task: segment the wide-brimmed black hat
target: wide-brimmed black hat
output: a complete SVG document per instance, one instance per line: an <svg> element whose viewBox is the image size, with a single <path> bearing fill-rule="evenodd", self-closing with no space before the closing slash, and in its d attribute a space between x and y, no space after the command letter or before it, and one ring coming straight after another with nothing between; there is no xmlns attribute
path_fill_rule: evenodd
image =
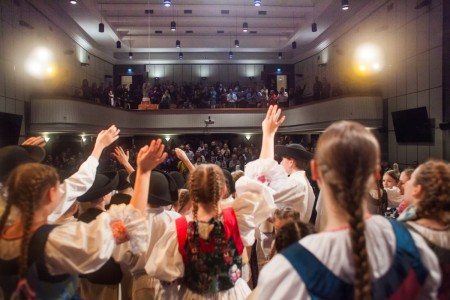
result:
<svg viewBox="0 0 450 300"><path fill-rule="evenodd" d="M0 182L5 181L13 170L17 167L23 164L33 162L43 162L46 153L44 148L38 146L28 145L16 146L18 145L9 145L11 146L6 146L0 149Z"/></svg>
<svg viewBox="0 0 450 300"><path fill-rule="evenodd" d="M178 189L182 189L185 188L185 179L181 173L177 171L172 171L168 173L175 181L177 185Z"/></svg>
<svg viewBox="0 0 450 300"><path fill-rule="evenodd" d="M228 170L224 169L222 169L224 176L225 177L228 191L229 194L232 194L236 192L235 187L235 183L231 174Z"/></svg>
<svg viewBox="0 0 450 300"><path fill-rule="evenodd" d="M302 145L298 144L290 144L286 146L280 145L276 145L275 148L275 153L280 156L283 157L288 157L297 160L308 161L312 159L314 154L310 152L305 149Z"/></svg>
<svg viewBox="0 0 450 300"><path fill-rule="evenodd" d="M116 189L119 181L119 177L117 172L109 172L107 173L100 173L102 174L97 173L93 184L89 190L86 193L76 199L80 202L91 202L95 201L111 192Z"/></svg>
<svg viewBox="0 0 450 300"><path fill-rule="evenodd" d="M178 200L178 187L176 181L168 174L164 172L157 170L152 170L150 179L150 183L148 199L148 203L152 205L161 206L165 206L175 204ZM133 172L130 176L130 180L134 187L136 176L136 172Z"/></svg>
<svg viewBox="0 0 450 300"><path fill-rule="evenodd" d="M120 191L125 189L129 187L131 187L131 183L128 180L128 175L129 175L127 171L123 169L121 169L117 172L118 174L118 184L116 190Z"/></svg>

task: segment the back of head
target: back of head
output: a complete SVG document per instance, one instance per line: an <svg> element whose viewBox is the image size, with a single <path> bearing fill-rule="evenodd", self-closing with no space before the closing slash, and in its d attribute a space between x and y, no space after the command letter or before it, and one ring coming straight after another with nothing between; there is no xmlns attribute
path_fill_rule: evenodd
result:
<svg viewBox="0 0 450 300"><path fill-rule="evenodd" d="M355 299L371 299L371 276L370 263L368 259L364 230L365 226L363 215L363 201L368 193L370 184L377 167L377 163L379 159L379 146L375 137L359 123L348 121L340 121L329 126L319 139L315 155L317 166L325 184L329 187L334 196L335 204L347 215L350 227L349 231L352 245L352 249L355 268Z"/></svg>
<svg viewBox="0 0 450 300"><path fill-rule="evenodd" d="M297 242L304 237L310 234L315 233L315 228L310 224L304 223L300 221L293 221L287 223L280 228L275 238L275 248L277 252L279 252L291 245Z"/></svg>
<svg viewBox="0 0 450 300"><path fill-rule="evenodd" d="M438 160L429 160L419 166L415 173L413 185L421 185L422 189L422 193L418 205L416 215L417 213L418 218L428 218L437 220L447 225L450 224L450 165L444 161Z"/></svg>
<svg viewBox="0 0 450 300"><path fill-rule="evenodd" d="M5 209L0 219L0 232L2 232L13 205L19 209L22 217L23 233L20 249L19 266L19 276L21 277L25 274L28 267L27 263L28 259L28 245L31 234L31 229L33 222L35 210L41 207L41 202L44 195L49 188L56 186L59 179L56 170L52 167L37 163L26 163L14 169L7 180L6 187L8 191L7 201Z"/></svg>
<svg viewBox="0 0 450 300"><path fill-rule="evenodd" d="M204 164L195 168L191 173L188 180L188 188L190 192L192 201L194 202L194 208L193 213L196 218L196 209L198 203L207 204L212 204L216 205L221 198L223 189L226 184L224 176L221 168L214 164Z"/></svg>

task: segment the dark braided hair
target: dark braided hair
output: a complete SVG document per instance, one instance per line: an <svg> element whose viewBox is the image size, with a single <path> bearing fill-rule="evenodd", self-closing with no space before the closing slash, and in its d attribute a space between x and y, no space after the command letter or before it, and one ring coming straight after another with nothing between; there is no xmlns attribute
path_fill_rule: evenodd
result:
<svg viewBox="0 0 450 300"><path fill-rule="evenodd" d="M429 160L418 167L413 176L415 175L413 186L422 185L422 191L420 199L417 205L417 209L416 213L418 218L428 218L437 220L446 225L450 224L449 214L450 210L450 165L443 161L437 160Z"/></svg>
<svg viewBox="0 0 450 300"><path fill-rule="evenodd" d="M371 134L359 123L347 121L340 121L329 126L319 139L315 156L318 168L324 180L334 194L336 203L347 215L350 227L349 232L351 240L355 269L354 286L354 300L371 299L371 269L366 246L365 227L363 216L363 203L369 190L371 180L376 170L377 162L379 158L379 146L375 137Z"/></svg>
<svg viewBox="0 0 450 300"><path fill-rule="evenodd" d="M218 216L219 207L217 205L221 198L223 189L226 183L222 170L216 164L203 164L194 169L194 170L190 175L187 183L193 202L193 215L195 220L197 219L198 203L209 204L215 205L216 215L216 219Z"/></svg>
<svg viewBox="0 0 450 300"><path fill-rule="evenodd" d="M284 249L308 235L316 232L314 226L308 223L304 223L300 221L292 221L294 222L289 222L283 225L279 230L276 235L275 240L275 248L277 252L279 252Z"/></svg>
<svg viewBox="0 0 450 300"><path fill-rule="evenodd" d="M7 192L8 193L7 200L8 201L7 208L1 218L0 222L0 232L4 229L7 217L10 212L11 206L17 207L21 213L21 217L23 228L23 234L20 247L19 268L19 276L22 277L27 273L28 265L28 246L32 233L31 231L33 223L35 210L39 208L41 199L49 188L56 186L58 179L58 174L54 168L46 165L35 163L29 163L17 167L11 174L6 184Z"/></svg>

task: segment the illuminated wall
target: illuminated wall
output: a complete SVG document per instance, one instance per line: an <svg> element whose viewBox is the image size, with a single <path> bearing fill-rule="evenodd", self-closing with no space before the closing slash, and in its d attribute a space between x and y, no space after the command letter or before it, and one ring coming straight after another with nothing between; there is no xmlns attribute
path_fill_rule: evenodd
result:
<svg viewBox="0 0 450 300"><path fill-rule="evenodd" d="M31 94L42 94L55 93L60 95L71 96L80 88L83 79L87 79L90 85L94 82L99 84L105 81L105 75L112 75L113 66L89 53L78 45L55 25L33 8L25 1L14 1L6 0L0 2L0 111L17 114L24 115L25 105ZM52 50L56 62L55 75L53 79L42 81L29 76L25 71L24 63L29 53L37 46L45 46ZM21 135L25 134L23 125Z"/></svg>
<svg viewBox="0 0 450 300"><path fill-rule="evenodd" d="M439 129L438 124L443 122L442 61L443 43L443 1L432 1L430 6L415 9L416 1L404 0L387 1L369 16L338 39L321 52L295 64L295 73L304 75L296 78L296 86L306 84L305 95L311 95L315 76L319 76L321 81L324 76L331 84L332 90L339 83L345 92L357 93L371 91L379 91L387 104L386 116L388 129L386 139L387 159L391 162L399 162L402 167L411 164L415 161L422 162L430 157L443 158L445 145L443 138L444 132ZM392 123L391 112L422 106L427 107L429 117L435 121L435 142L431 145L405 145L397 144ZM383 57L382 68L378 74L365 75L353 68L355 48L368 41L379 46L382 50Z"/></svg>

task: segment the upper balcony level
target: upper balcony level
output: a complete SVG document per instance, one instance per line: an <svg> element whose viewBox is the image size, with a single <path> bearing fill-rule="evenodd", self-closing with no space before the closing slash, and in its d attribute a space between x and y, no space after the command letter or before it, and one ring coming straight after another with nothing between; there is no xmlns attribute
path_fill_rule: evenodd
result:
<svg viewBox="0 0 450 300"><path fill-rule="evenodd" d="M134 111L122 110L79 100L59 98L42 98L31 100L31 112L29 122L30 134L58 133L95 134L102 129L114 124L121 129L121 136L165 134L216 133L261 133L261 123L264 118L266 109L254 109L250 108L240 109L181 109L149 111ZM382 99L378 96L346 96L309 103L285 109L284 113L287 118L283 125L279 130L280 133L307 133L323 131L330 123L339 120L352 120L357 121L370 128L381 128L383 123ZM215 122L213 124L207 124L208 117Z"/></svg>

